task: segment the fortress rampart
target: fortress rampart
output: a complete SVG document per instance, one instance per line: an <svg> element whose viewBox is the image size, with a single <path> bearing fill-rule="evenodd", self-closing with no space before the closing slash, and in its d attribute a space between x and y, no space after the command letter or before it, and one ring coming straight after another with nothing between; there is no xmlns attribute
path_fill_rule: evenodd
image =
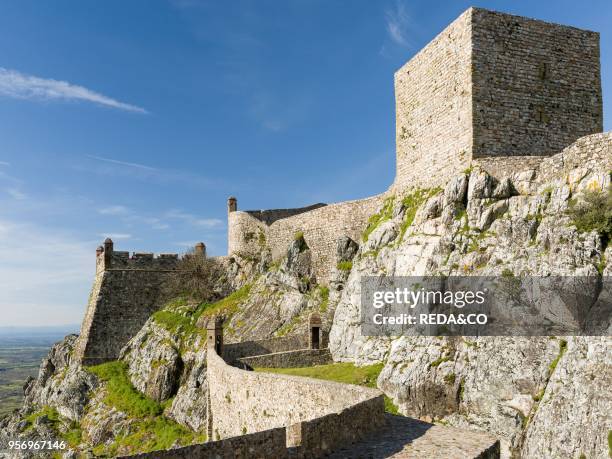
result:
<svg viewBox="0 0 612 459"><path fill-rule="evenodd" d="M178 254L161 254L157 256L150 253L134 253L131 257L128 252L115 251L112 240L108 239L96 250L96 273L75 351L78 359L85 365L91 365L117 359L122 348L142 327L146 321L162 304L162 287L165 281L177 268L179 260ZM195 253L205 257L205 246L200 243L196 248Z"/></svg>
<svg viewBox="0 0 612 459"><path fill-rule="evenodd" d="M292 215L287 210L271 211L273 215L289 215L284 217L260 220L257 213L252 211L238 211L236 206L228 205L228 252L252 255L257 255L265 248L270 249L274 259L283 256L298 232L303 234L306 242L313 254L313 269L319 281L326 281L332 268L336 262L335 258L336 242L339 237L345 235L357 241L366 227L369 217L378 211L385 195L378 195L370 198L326 205L318 204L313 210L296 209L297 212Z"/></svg>

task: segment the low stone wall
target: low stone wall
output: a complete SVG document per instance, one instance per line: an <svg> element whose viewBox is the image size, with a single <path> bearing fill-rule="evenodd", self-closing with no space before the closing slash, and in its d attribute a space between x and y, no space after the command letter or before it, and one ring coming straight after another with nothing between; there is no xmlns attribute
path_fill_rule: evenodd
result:
<svg viewBox="0 0 612 459"><path fill-rule="evenodd" d="M338 413L332 413L315 419L294 424L287 428L287 443L289 447L297 446L300 458L319 458L334 451L339 446L351 444L363 439L373 432L384 427L385 422L384 413L381 417L376 415L380 410L380 399L372 398L349 407Z"/></svg>
<svg viewBox="0 0 612 459"><path fill-rule="evenodd" d="M379 428L384 422L384 398L379 390L327 381L284 375L246 371L228 365L211 349L207 355L207 376L210 398L210 410L213 438L220 439L311 421L332 414L343 417L334 422L340 430L343 422L352 430L357 422L363 422L363 430L373 430ZM318 426L314 425L301 428L290 428L291 433L295 430L309 432L307 438L313 438L311 442L317 442L316 438L329 442L326 447L333 449L346 440L348 434L341 431L335 432L328 437L322 434L314 434ZM352 412L348 409L368 401L367 417L356 417L361 411ZM291 434L290 446L298 446L295 435Z"/></svg>
<svg viewBox="0 0 612 459"><path fill-rule="evenodd" d="M309 345L308 336L303 334L284 337L274 338L265 340L251 341L247 341L236 343L225 344L223 348L223 359L230 364L242 358L275 353L291 351L298 349L306 349Z"/></svg>
<svg viewBox="0 0 612 459"><path fill-rule="evenodd" d="M475 159L472 163L481 167L490 174L498 178L511 176L519 172L532 170L538 183L545 183L558 178L564 179L566 175L573 171L586 172L607 172L612 170L612 132L605 132L582 137L559 153L549 157L528 156L512 157L484 157Z"/></svg>
<svg viewBox="0 0 612 459"><path fill-rule="evenodd" d="M167 450L162 450L130 456L120 456L124 458L170 459L216 458L231 459L264 459L275 458L282 459L288 457L288 452L286 446L286 428L277 428L241 436L228 438L220 441L215 441Z"/></svg>
<svg viewBox="0 0 612 459"><path fill-rule="evenodd" d="M558 177L563 177L574 170L594 172L599 171L608 172L612 171L612 132L606 132L582 137L566 148L560 153L542 161L539 168L537 176L538 181L542 183Z"/></svg>
<svg viewBox="0 0 612 459"><path fill-rule="evenodd" d="M237 360L248 368L296 368L328 364L334 362L328 349L303 349L291 351L274 353L242 358Z"/></svg>

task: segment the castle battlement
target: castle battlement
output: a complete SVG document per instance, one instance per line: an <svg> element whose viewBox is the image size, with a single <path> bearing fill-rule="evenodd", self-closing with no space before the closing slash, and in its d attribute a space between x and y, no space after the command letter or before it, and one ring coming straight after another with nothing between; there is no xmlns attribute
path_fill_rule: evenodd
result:
<svg viewBox="0 0 612 459"><path fill-rule="evenodd" d="M178 253L163 253L157 254L146 252L135 252L121 251L115 251L113 241L108 237L102 245L97 248L96 253L96 271L125 270L166 271L176 270L179 262L181 258ZM201 241L194 246L194 254L202 256L206 256L206 246Z"/></svg>

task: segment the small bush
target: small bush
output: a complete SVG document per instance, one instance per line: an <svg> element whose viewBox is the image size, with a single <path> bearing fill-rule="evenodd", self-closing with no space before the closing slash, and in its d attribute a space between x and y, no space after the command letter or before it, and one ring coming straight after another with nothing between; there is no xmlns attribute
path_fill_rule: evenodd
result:
<svg viewBox="0 0 612 459"><path fill-rule="evenodd" d="M217 300L223 294L219 290L224 283L225 271L220 263L215 258L208 258L191 253L187 253L179 262L176 272L171 275L164 285L164 293L167 298L173 298L181 296L185 296L199 302L208 302Z"/></svg>
<svg viewBox="0 0 612 459"><path fill-rule="evenodd" d="M567 213L573 223L580 232L590 232L594 230L600 235L603 240L605 246L612 238L612 186L610 186L606 192L601 192L589 191L585 192L582 200L571 200Z"/></svg>
<svg viewBox="0 0 612 459"><path fill-rule="evenodd" d="M304 238L304 234L303 231L299 231L294 234L294 240L300 240Z"/></svg>
<svg viewBox="0 0 612 459"><path fill-rule="evenodd" d="M337 267L338 270L343 271L349 271L351 270L353 265L352 261L340 261L342 262L338 262Z"/></svg>

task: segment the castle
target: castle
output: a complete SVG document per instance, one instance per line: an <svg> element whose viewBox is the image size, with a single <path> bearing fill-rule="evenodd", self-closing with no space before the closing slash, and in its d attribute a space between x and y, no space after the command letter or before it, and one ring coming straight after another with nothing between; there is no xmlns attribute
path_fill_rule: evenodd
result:
<svg viewBox="0 0 612 459"><path fill-rule="evenodd" d="M379 210L385 198L405 194L417 188L431 188L442 185L450 178L476 164L497 177L535 166L563 150L580 150L586 158L602 144L609 145L610 138L594 135L603 131L603 122L598 33L477 8L469 8L395 73L396 119L396 180L385 193L365 199L326 205L320 204L296 209L240 211L235 197L228 200L228 254L257 256L266 248L275 259L282 256L297 233L301 233L312 252L313 269L319 283L326 283L336 262L336 240L343 235L359 241L371 215ZM177 255L133 254L114 251L111 240L97 252L97 272L77 348L78 357L88 364L117 359L120 350L158 306L159 284L176 267Z"/></svg>
<svg viewBox="0 0 612 459"><path fill-rule="evenodd" d="M385 197L404 194L415 188L431 188L445 184L450 178L474 165L479 165L496 177L503 176L522 168L535 167L545 158L560 152L582 137L603 131L603 118L598 33L477 8L469 8L395 73L396 123L396 180L385 193L367 199L295 209L256 211L239 211L234 197L228 200L228 253L259 254L265 246L271 250L273 259L281 256L297 232L301 232L313 253L314 270L320 282L326 282L335 263L335 241L344 234L357 241L367 225L368 218L380 208Z"/></svg>

